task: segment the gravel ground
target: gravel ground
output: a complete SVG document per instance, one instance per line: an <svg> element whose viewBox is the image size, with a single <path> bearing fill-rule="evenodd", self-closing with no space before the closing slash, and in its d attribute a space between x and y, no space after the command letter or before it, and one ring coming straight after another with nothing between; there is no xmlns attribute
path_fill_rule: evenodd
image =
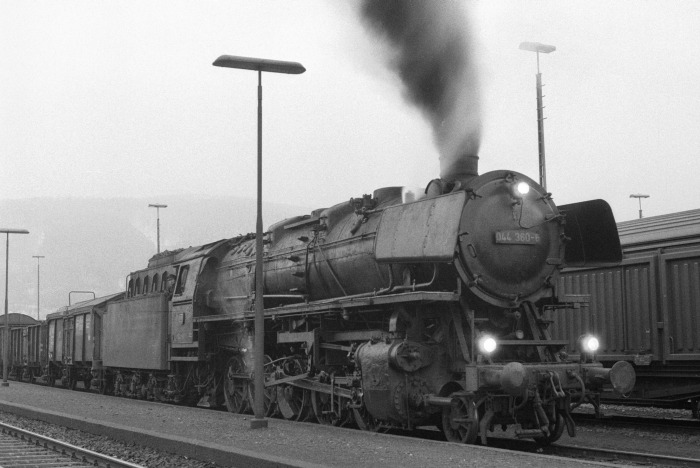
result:
<svg viewBox="0 0 700 468"><path fill-rule="evenodd" d="M171 468L175 467L188 468L220 468L220 466L212 463L208 463L172 454L157 451L153 449L116 441L103 436L95 435L81 431L46 423L42 421L20 417L10 413L0 411L0 421L13 426L58 440L105 455L151 468Z"/></svg>
<svg viewBox="0 0 700 468"><path fill-rule="evenodd" d="M198 447L209 442L228 450L264 454L286 461L294 460L326 466L341 466L345 467L372 466L407 468L471 466L508 468L535 467L576 467L590 464L582 460L564 459L516 454L502 450L367 433L358 430L334 429L314 424L272 420L266 430L250 430L247 416L221 412L152 403L17 383L0 391L0 399L4 406L19 405L56 411L114 427L135 427L146 433L153 432L194 442ZM700 458L700 444L697 433L658 433L636 429L630 431L601 426L579 426L577 438L562 437L560 444L601 447L621 451L648 451L678 456ZM128 444L36 421L21 423L31 425L28 429L47 433L53 437L103 453L150 467L211 467L215 465ZM24 427L13 414L0 414L10 424Z"/></svg>
<svg viewBox="0 0 700 468"><path fill-rule="evenodd" d="M696 431L689 431L682 428L671 428L660 430L656 428L647 429L638 427L625 428L594 425L579 424L577 428L577 437L570 439L562 438L560 442L569 445L588 445L593 443L602 448L624 451L648 452L681 457L700 459L700 433ZM622 415L632 417L641 417L665 419L691 419L691 412L687 410L611 405L600 405L605 415ZM586 411L593 412L593 408L589 405L582 405L577 411ZM699 428L700 421L696 420Z"/></svg>
<svg viewBox="0 0 700 468"><path fill-rule="evenodd" d="M601 409L604 415L622 415L632 417L641 417L675 419L691 419L692 415L691 410L648 407L601 404ZM575 411L586 412L594 412L593 407L589 404L583 404ZM698 423L700 426L700 419Z"/></svg>

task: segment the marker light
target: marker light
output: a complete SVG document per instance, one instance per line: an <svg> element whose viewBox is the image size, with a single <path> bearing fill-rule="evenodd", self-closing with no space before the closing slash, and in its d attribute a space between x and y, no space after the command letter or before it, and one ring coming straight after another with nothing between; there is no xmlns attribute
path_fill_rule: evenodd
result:
<svg viewBox="0 0 700 468"><path fill-rule="evenodd" d="M480 351L485 354L491 354L496 350L497 346L497 342L493 337L489 336L482 336L478 341L478 346Z"/></svg>
<svg viewBox="0 0 700 468"><path fill-rule="evenodd" d="M599 348L599 340L594 336L590 335L585 335L579 339L580 344L582 353L583 352L591 354L596 352Z"/></svg>

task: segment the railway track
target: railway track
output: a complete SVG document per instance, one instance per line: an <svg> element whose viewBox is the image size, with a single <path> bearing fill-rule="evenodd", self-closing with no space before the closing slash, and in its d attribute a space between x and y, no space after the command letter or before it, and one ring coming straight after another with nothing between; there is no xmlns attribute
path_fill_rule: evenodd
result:
<svg viewBox="0 0 700 468"><path fill-rule="evenodd" d="M615 414L607 415L597 418L593 413L571 413L577 424L594 425L601 425L617 427L642 428L649 430L657 429L666 431L673 430L682 431L686 433L691 432L700 434L700 420L694 419L661 418L619 415Z"/></svg>
<svg viewBox="0 0 700 468"><path fill-rule="evenodd" d="M530 453L538 453L576 459L580 459L617 464L619 463L650 466L700 468L700 459L657 454L642 452L612 450L587 446L563 444L559 442L547 447L541 447L530 440L521 440L503 437L488 437L488 446L509 450ZM422 428L412 433L399 431L391 432L395 435L410 437L418 437L438 441L444 441L444 437L440 431ZM592 417L592 421L600 421Z"/></svg>
<svg viewBox="0 0 700 468"><path fill-rule="evenodd" d="M659 467L675 467L700 468L700 459L639 452L612 450L586 446L562 444L558 442L548 447L541 447L530 441L493 437L488 439L488 446L530 453L538 453L568 458L588 460L600 462L630 465L639 465Z"/></svg>
<svg viewBox="0 0 700 468"><path fill-rule="evenodd" d="M0 467L5 468L30 466L35 468L50 467L90 467L119 468L145 468L139 465L120 460L85 449L38 434L21 429L4 423L0 423Z"/></svg>

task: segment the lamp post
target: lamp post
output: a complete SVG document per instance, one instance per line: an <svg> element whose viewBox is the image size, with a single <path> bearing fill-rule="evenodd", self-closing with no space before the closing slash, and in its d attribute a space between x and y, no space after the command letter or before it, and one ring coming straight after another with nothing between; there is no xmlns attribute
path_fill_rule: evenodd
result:
<svg viewBox="0 0 700 468"><path fill-rule="evenodd" d="M3 380L1 385L4 387L8 387L9 383L7 379L8 375L8 359L9 337L9 325L8 302L8 287L9 265L9 238L10 234L28 234L29 231L22 229L0 229L0 233L6 233L6 261L5 294L4 314L5 318L5 328L3 334Z"/></svg>
<svg viewBox="0 0 700 468"><path fill-rule="evenodd" d="M651 196L647 194L630 194L629 198L637 198L639 202L639 219L643 218L642 214L641 198L648 198Z"/></svg>
<svg viewBox="0 0 700 468"><path fill-rule="evenodd" d="M31 257L37 259L37 320L40 320L40 260L41 258L45 258L45 256L36 255Z"/></svg>
<svg viewBox="0 0 700 468"><path fill-rule="evenodd" d="M546 190L546 173L545 156L544 133L544 128L542 84L539 62L539 53L550 53L556 50L555 46L532 42L522 42L519 47L522 50L537 52L537 67L536 84L537 106L538 132L539 164L539 181L541 186Z"/></svg>
<svg viewBox="0 0 700 468"><path fill-rule="evenodd" d="M151 207L156 208L157 212L157 253L160 253L160 229L159 212L160 208L167 208L167 205L163 204L150 204L147 206Z"/></svg>
<svg viewBox="0 0 700 468"><path fill-rule="evenodd" d="M257 210L256 233L255 314L254 376L254 417L250 425L251 429L268 427L264 412L264 308L263 299L264 295L263 268L262 188L262 72L293 74L300 74L307 71L300 63L238 56L222 55L213 62L214 66L258 71L257 163Z"/></svg>

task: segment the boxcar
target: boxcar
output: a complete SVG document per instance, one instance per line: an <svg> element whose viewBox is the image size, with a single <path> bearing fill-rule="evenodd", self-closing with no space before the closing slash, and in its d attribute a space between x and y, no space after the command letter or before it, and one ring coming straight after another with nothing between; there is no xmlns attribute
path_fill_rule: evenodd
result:
<svg viewBox="0 0 700 468"><path fill-rule="evenodd" d="M584 331L593 331L602 337L598 359L607 366L619 360L626 360L634 364L637 374L637 383L634 390L624 401L633 404L687 408L692 409L694 417L699 417L700 407L700 209L618 223L618 230L624 255L621 265L609 268L569 269L560 278L558 293L590 295L589 306L552 313L554 339L569 339L571 349L575 349L576 340Z"/></svg>

